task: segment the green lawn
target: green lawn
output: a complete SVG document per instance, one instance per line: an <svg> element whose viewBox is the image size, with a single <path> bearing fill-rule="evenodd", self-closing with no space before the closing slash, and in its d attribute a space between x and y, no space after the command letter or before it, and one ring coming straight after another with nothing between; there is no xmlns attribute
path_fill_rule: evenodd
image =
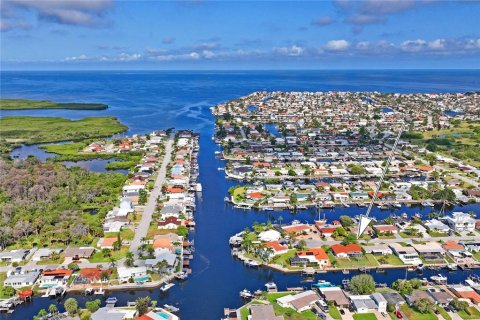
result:
<svg viewBox="0 0 480 320"><path fill-rule="evenodd" d="M394 265L404 265L404 264L396 255L392 254L384 256L378 257L377 256L377 260L380 260L381 258L385 258L387 264Z"/></svg>
<svg viewBox="0 0 480 320"><path fill-rule="evenodd" d="M480 261L480 252L472 252L472 254L477 261Z"/></svg>
<svg viewBox="0 0 480 320"><path fill-rule="evenodd" d="M328 312L331 317L336 320L338 320L342 319L341 315L339 311L336 306L332 305L329 306L329 310Z"/></svg>
<svg viewBox="0 0 480 320"><path fill-rule="evenodd" d="M354 314L353 317L354 320L377 320L377 318L374 313L364 313L362 314Z"/></svg>
<svg viewBox="0 0 480 320"><path fill-rule="evenodd" d="M37 262L37 265L53 265L62 264L64 261L65 260L64 255L62 252L58 257L58 259L50 259L52 258L43 259Z"/></svg>
<svg viewBox="0 0 480 320"><path fill-rule="evenodd" d="M54 144L43 145L39 147L47 151L45 152L53 153L61 155L75 155L77 154L88 145L84 142L72 142L74 143Z"/></svg>
<svg viewBox="0 0 480 320"><path fill-rule="evenodd" d="M57 117L41 117L19 116L8 116L0 118L0 135L6 142L13 143L26 143L28 144L67 141L71 140L78 141L90 138L106 137L124 131L128 128L123 125L114 117L89 117L78 120L73 120Z"/></svg>
<svg viewBox="0 0 480 320"><path fill-rule="evenodd" d="M363 257L356 259L358 258L352 258L348 259L344 258L335 258L337 262L337 267L340 268L351 268L356 267L354 268L365 267L372 267L380 265L373 255L369 254L365 254Z"/></svg>
<svg viewBox="0 0 480 320"><path fill-rule="evenodd" d="M400 308L400 310L406 319L419 320L437 320L438 318L434 313L430 313L424 314L417 312L411 308L405 303Z"/></svg>
<svg viewBox="0 0 480 320"><path fill-rule="evenodd" d="M284 266L288 266L289 264L289 259L296 255L296 250L294 249L289 250L284 254L277 256L274 257L271 262L275 264L278 264Z"/></svg>
<svg viewBox="0 0 480 320"><path fill-rule="evenodd" d="M459 311L458 314L462 319L472 320L475 319L480 319L480 311L476 308L472 306L470 306L467 310L463 311Z"/></svg>
<svg viewBox="0 0 480 320"><path fill-rule="evenodd" d="M437 306L437 309L445 320L452 320L451 316L449 315L443 307Z"/></svg>
<svg viewBox="0 0 480 320"><path fill-rule="evenodd" d="M108 256L104 257L103 253L100 251L96 252L95 252L89 260L90 263L110 262L110 257ZM111 255L114 259L116 261L121 260L119 259L125 258L127 251L128 253L129 247L125 246L124 246L118 251L111 251Z"/></svg>
<svg viewBox="0 0 480 320"><path fill-rule="evenodd" d="M120 236L122 240L132 240L134 237L134 231L128 228L125 228L120 231ZM104 237L108 238L109 237L115 237L117 236L117 232L109 232L111 233L106 233L105 232Z"/></svg>
<svg viewBox="0 0 480 320"><path fill-rule="evenodd" d="M86 110L103 110L108 108L107 104L93 103L60 103L44 100L38 100L16 99L0 99L0 110L15 110L38 109L63 109Z"/></svg>
<svg viewBox="0 0 480 320"><path fill-rule="evenodd" d="M240 309L241 319L243 320L247 320L249 315L249 311L247 307L243 307Z"/></svg>
<svg viewBox="0 0 480 320"><path fill-rule="evenodd" d="M6 298L10 298L6 296L3 296L3 292L4 282L7 277L7 276L6 272L0 272L0 299Z"/></svg>

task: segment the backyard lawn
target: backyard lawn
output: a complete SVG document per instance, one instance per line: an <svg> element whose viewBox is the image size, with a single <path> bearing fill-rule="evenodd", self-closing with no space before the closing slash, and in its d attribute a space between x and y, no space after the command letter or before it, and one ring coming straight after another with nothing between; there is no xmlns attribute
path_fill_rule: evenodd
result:
<svg viewBox="0 0 480 320"><path fill-rule="evenodd" d="M435 314L430 312L425 314L417 312L411 308L406 304L403 304L400 308L400 310L406 319L419 320L437 320L438 318Z"/></svg>
<svg viewBox="0 0 480 320"><path fill-rule="evenodd" d="M276 299L288 295L293 294L289 292L281 292L279 293L269 293L266 295L269 302L271 302L273 306L276 315L283 315L285 320L318 320L317 316L312 311L308 310L304 312L299 313L290 308L284 308L280 306L276 303Z"/></svg>
<svg viewBox="0 0 480 320"><path fill-rule="evenodd" d="M90 264L91 263L110 262L110 256L108 255L104 256L104 254L100 251L96 251L89 260ZM119 259L125 258L127 252L128 252L129 248L128 246L124 246L118 251L111 251L111 257L116 261L121 260Z"/></svg>
<svg viewBox="0 0 480 320"><path fill-rule="evenodd" d="M289 259L295 256L296 250L294 249L290 249L292 250L288 250L285 254L279 255L274 257L271 262L275 264L278 264L284 266L288 266L289 264Z"/></svg>
<svg viewBox="0 0 480 320"><path fill-rule="evenodd" d="M354 268L365 267L372 267L380 265L373 255L369 254L365 254L363 257L359 258L352 258L348 259L344 258L334 258L337 262L337 267L340 268L351 268L356 267Z"/></svg>
<svg viewBox="0 0 480 320"><path fill-rule="evenodd" d="M336 320L338 320L342 319L341 315L339 311L336 306L331 305L330 307L329 305L329 310L328 312L331 317Z"/></svg>
<svg viewBox="0 0 480 320"><path fill-rule="evenodd" d="M354 320L377 320L377 318L374 313L364 313L362 314L354 314L353 317Z"/></svg>
<svg viewBox="0 0 480 320"><path fill-rule="evenodd" d="M377 260L385 259L386 263L386 264L393 265L404 265L404 264L396 255L390 254L391 255L382 256L377 258Z"/></svg>
<svg viewBox="0 0 480 320"><path fill-rule="evenodd" d="M463 311L459 311L458 314L462 319L472 320L475 319L480 319L480 311L476 308L472 306L470 306L467 310Z"/></svg>

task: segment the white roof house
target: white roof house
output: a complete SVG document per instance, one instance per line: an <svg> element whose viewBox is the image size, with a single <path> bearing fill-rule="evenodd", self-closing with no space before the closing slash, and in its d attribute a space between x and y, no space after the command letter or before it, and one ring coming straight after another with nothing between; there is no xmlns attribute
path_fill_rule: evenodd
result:
<svg viewBox="0 0 480 320"><path fill-rule="evenodd" d="M460 212L453 212L451 216L447 216L445 219L446 223L455 231L458 232L467 231L471 232L474 231L475 227L475 219L471 217L468 213Z"/></svg>
<svg viewBox="0 0 480 320"><path fill-rule="evenodd" d="M136 278L145 277L147 274L147 269L145 266L139 267L127 267L121 266L117 268L117 272L119 277L120 282L125 282L127 281L131 278L135 279Z"/></svg>
<svg viewBox="0 0 480 320"><path fill-rule="evenodd" d="M267 242L276 241L278 241L281 237L281 233L275 230L269 230L261 232L258 236L259 240Z"/></svg>
<svg viewBox="0 0 480 320"><path fill-rule="evenodd" d="M14 288L19 288L33 286L41 273L38 271L31 271L31 272L20 274L12 274L7 277L4 282L4 286L10 286Z"/></svg>

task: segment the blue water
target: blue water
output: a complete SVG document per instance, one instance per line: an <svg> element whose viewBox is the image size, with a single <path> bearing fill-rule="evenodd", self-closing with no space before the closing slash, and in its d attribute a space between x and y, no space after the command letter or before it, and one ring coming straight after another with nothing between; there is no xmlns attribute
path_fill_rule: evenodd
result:
<svg viewBox="0 0 480 320"><path fill-rule="evenodd" d="M214 123L209 108L215 104L239 97L258 90L328 91L333 90L349 91L412 92L461 92L478 90L480 86L480 71L268 71L240 72L19 72L1 72L1 97L8 98L52 99L58 101L96 102L107 103L111 108L101 111L49 110L3 111L0 115L20 115L61 116L75 119L95 115L114 115L129 127L129 133L144 133L156 129L174 127L198 130L201 135L199 161L203 193L197 201L196 221L197 227L193 234L196 250L191 265L194 273L186 281L178 283L166 293L156 290L117 292L110 294L118 298L118 305L123 305L139 296L149 295L161 305L166 303L180 307L179 316L183 319L220 319L224 307L239 307L242 303L238 293L245 288L252 290L263 288L265 283L275 281L281 290L288 286L300 286L301 275L285 275L271 270L246 268L238 261L231 257L227 238L256 221L276 220L281 215L286 223L294 219L312 222L317 214L311 209L292 214L288 212L264 212L239 210L226 205L223 200L233 182L224 179L224 172L216 169L226 164L214 157L214 151L220 150L211 139ZM29 319L41 309L56 301L43 298L35 298L31 304L20 306L12 316L0 316L6 319ZM403 270L393 270L383 274L373 274L378 282L389 284L398 278L414 277L416 273L407 273ZM327 219L334 219L344 214L355 215L364 212L365 208L350 207L325 212ZM317 277L337 284L355 274L329 273ZM412 208L397 209L396 214L404 212L427 214L432 208ZM449 282L460 282L466 277L467 272L448 273ZM374 209L372 214L378 218L384 218L393 212ZM480 212L479 206L470 205L456 210ZM82 306L91 297L75 296ZM439 272L426 271L422 278Z"/></svg>

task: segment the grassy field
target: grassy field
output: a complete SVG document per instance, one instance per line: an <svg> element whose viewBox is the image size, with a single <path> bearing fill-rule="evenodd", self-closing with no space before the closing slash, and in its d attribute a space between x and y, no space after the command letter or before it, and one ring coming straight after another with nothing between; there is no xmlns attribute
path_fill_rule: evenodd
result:
<svg viewBox="0 0 480 320"><path fill-rule="evenodd" d="M328 312L331 317L336 320L341 320L342 318L342 317L337 307L332 305L330 307L329 305L329 310Z"/></svg>
<svg viewBox="0 0 480 320"><path fill-rule="evenodd" d="M404 265L404 264L396 255L392 254L388 255L379 257L376 257L377 260L381 260L383 257L386 261L386 264L393 265Z"/></svg>
<svg viewBox="0 0 480 320"><path fill-rule="evenodd" d="M476 319L480 319L480 311L476 308L472 306L471 306L465 311L459 311L458 314L462 319L471 320Z"/></svg>
<svg viewBox="0 0 480 320"><path fill-rule="evenodd" d="M0 272L0 299L7 298L9 297L3 296L3 292L4 282L7 277L7 276L6 272Z"/></svg>
<svg viewBox="0 0 480 320"><path fill-rule="evenodd" d="M406 304L403 304L400 308L400 310L406 319L425 320L436 320L439 318L433 313L427 313L425 314L417 312L411 308Z"/></svg>
<svg viewBox="0 0 480 320"><path fill-rule="evenodd" d="M104 256L102 252L100 251L96 251L89 260L90 263L110 262L110 257L108 256ZM111 257L116 261L125 258L127 251L128 253L129 247L125 246L123 246L120 250L116 251L111 251Z"/></svg>
<svg viewBox="0 0 480 320"><path fill-rule="evenodd" d="M284 254L277 256L274 257L271 262L275 264L284 265L289 265L289 259L296 255L296 250L294 249L289 250Z"/></svg>
<svg viewBox="0 0 480 320"><path fill-rule="evenodd" d="M412 139L412 143L423 146L428 146L431 151L437 152L451 157L458 158L467 163L476 166L480 165L480 121L461 121L453 127L449 129L434 130L425 132L422 133L423 138Z"/></svg>
<svg viewBox="0 0 480 320"><path fill-rule="evenodd" d="M125 131L127 127L123 125L114 117L90 117L79 120L72 120L56 117L37 117L20 116L16 117L6 117L0 118L0 135L6 143L24 143L28 144L67 141L69 140L78 141L91 138L111 136L113 134Z"/></svg>
<svg viewBox="0 0 480 320"><path fill-rule="evenodd" d="M354 314L353 317L354 320L377 320L377 318L374 313L364 313L362 314Z"/></svg>
<svg viewBox="0 0 480 320"><path fill-rule="evenodd" d="M378 262L373 255L369 254L366 254L362 257L357 259L355 258L349 258L351 259L343 258L334 258L337 262L337 267L340 268L348 268L357 267L355 268L364 267L369 267L378 266L379 264Z"/></svg>
<svg viewBox="0 0 480 320"><path fill-rule="evenodd" d="M15 110L38 109L62 109L85 110L104 110L108 108L107 104L93 103L59 103L51 101L43 100L12 99L0 99L0 110Z"/></svg>

